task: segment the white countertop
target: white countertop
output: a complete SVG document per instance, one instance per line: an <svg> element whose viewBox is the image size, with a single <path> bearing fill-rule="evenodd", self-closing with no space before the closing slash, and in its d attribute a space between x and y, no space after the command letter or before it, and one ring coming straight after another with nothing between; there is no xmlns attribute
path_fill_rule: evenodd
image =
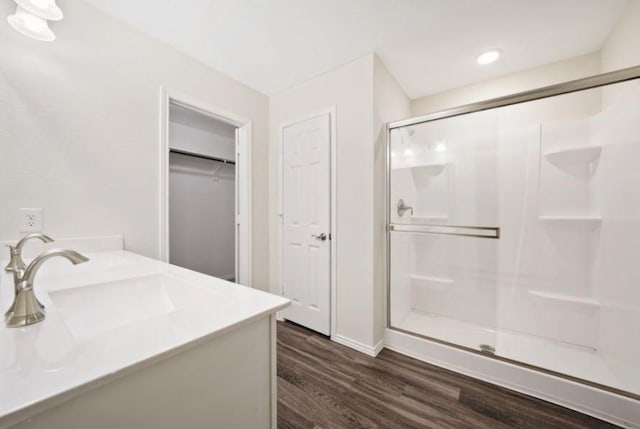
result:
<svg viewBox="0 0 640 429"><path fill-rule="evenodd" d="M0 422L22 410L92 382L114 376L119 372L223 334L231 328L285 308L290 302L286 299L124 251L85 253L91 261L75 266L61 258L51 259L43 265L35 280L36 297L46 306L46 319L41 323L27 327L10 329L0 324ZM13 278L3 271L0 277L0 309L3 315L13 300ZM155 300L147 304L150 310L139 310L137 304L148 299ZM0 270L7 264L3 260Z"/></svg>

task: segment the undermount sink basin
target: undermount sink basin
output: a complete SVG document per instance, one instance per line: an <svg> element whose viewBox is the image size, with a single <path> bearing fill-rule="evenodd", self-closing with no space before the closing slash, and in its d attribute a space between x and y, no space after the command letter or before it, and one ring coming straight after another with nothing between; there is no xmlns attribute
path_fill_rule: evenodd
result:
<svg viewBox="0 0 640 429"><path fill-rule="evenodd" d="M219 297L217 293L204 287L194 285L171 276L162 274L156 274L148 276L128 279L93 285L53 291L48 295L74 337L80 340L93 338L103 333L134 323L214 300Z"/></svg>
<svg viewBox="0 0 640 429"><path fill-rule="evenodd" d="M97 259L91 258L85 263L74 266L62 258L55 258L50 260L39 269L38 276L39 279L67 278L71 275L74 276L88 272L92 273L98 270L106 270L116 268L128 267L135 265L135 261L120 254L116 254L104 255Z"/></svg>

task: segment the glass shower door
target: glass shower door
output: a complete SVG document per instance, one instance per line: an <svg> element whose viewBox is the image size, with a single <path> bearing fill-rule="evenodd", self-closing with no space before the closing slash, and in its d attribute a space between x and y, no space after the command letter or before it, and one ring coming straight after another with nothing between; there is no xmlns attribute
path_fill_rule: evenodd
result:
<svg viewBox="0 0 640 429"><path fill-rule="evenodd" d="M635 79L480 111L392 128L389 133L388 320L392 329L478 351L491 352L498 357L630 395L640 397L640 373L636 368L640 357L640 266L636 258L640 244L640 197L640 79Z"/></svg>
<svg viewBox="0 0 640 429"><path fill-rule="evenodd" d="M497 199L498 192L497 171L497 123L493 112L481 112L480 114L455 117L391 130L389 146L389 245L390 267L389 320L391 328L493 354L496 348L498 243L499 233Z"/></svg>

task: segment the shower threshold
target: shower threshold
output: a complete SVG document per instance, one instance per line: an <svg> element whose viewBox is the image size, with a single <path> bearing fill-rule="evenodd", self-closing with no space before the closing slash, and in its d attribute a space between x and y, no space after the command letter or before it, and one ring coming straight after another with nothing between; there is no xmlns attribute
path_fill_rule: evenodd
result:
<svg viewBox="0 0 640 429"><path fill-rule="evenodd" d="M626 376L619 376L611 370L601 353L592 349L546 338L510 331L492 329L482 325L412 309L400 323L391 326L406 332L481 351L481 346L494 346L496 356L584 380L590 382L637 394L640 390L640 376L628 377L635 372L622 371Z"/></svg>

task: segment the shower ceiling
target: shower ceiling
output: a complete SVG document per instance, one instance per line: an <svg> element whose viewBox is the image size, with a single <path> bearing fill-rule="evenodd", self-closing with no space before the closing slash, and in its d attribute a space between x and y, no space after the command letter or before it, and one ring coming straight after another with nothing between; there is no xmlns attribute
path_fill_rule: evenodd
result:
<svg viewBox="0 0 640 429"><path fill-rule="evenodd" d="M268 95L274 94L371 52L377 52L411 99L543 64L598 51L630 0L401 0L397 1L379 0L192 0L171 1L143 0L85 0L111 15L163 41L218 70ZM498 63L482 67L476 63L477 56L489 48L501 48L505 53Z"/></svg>

